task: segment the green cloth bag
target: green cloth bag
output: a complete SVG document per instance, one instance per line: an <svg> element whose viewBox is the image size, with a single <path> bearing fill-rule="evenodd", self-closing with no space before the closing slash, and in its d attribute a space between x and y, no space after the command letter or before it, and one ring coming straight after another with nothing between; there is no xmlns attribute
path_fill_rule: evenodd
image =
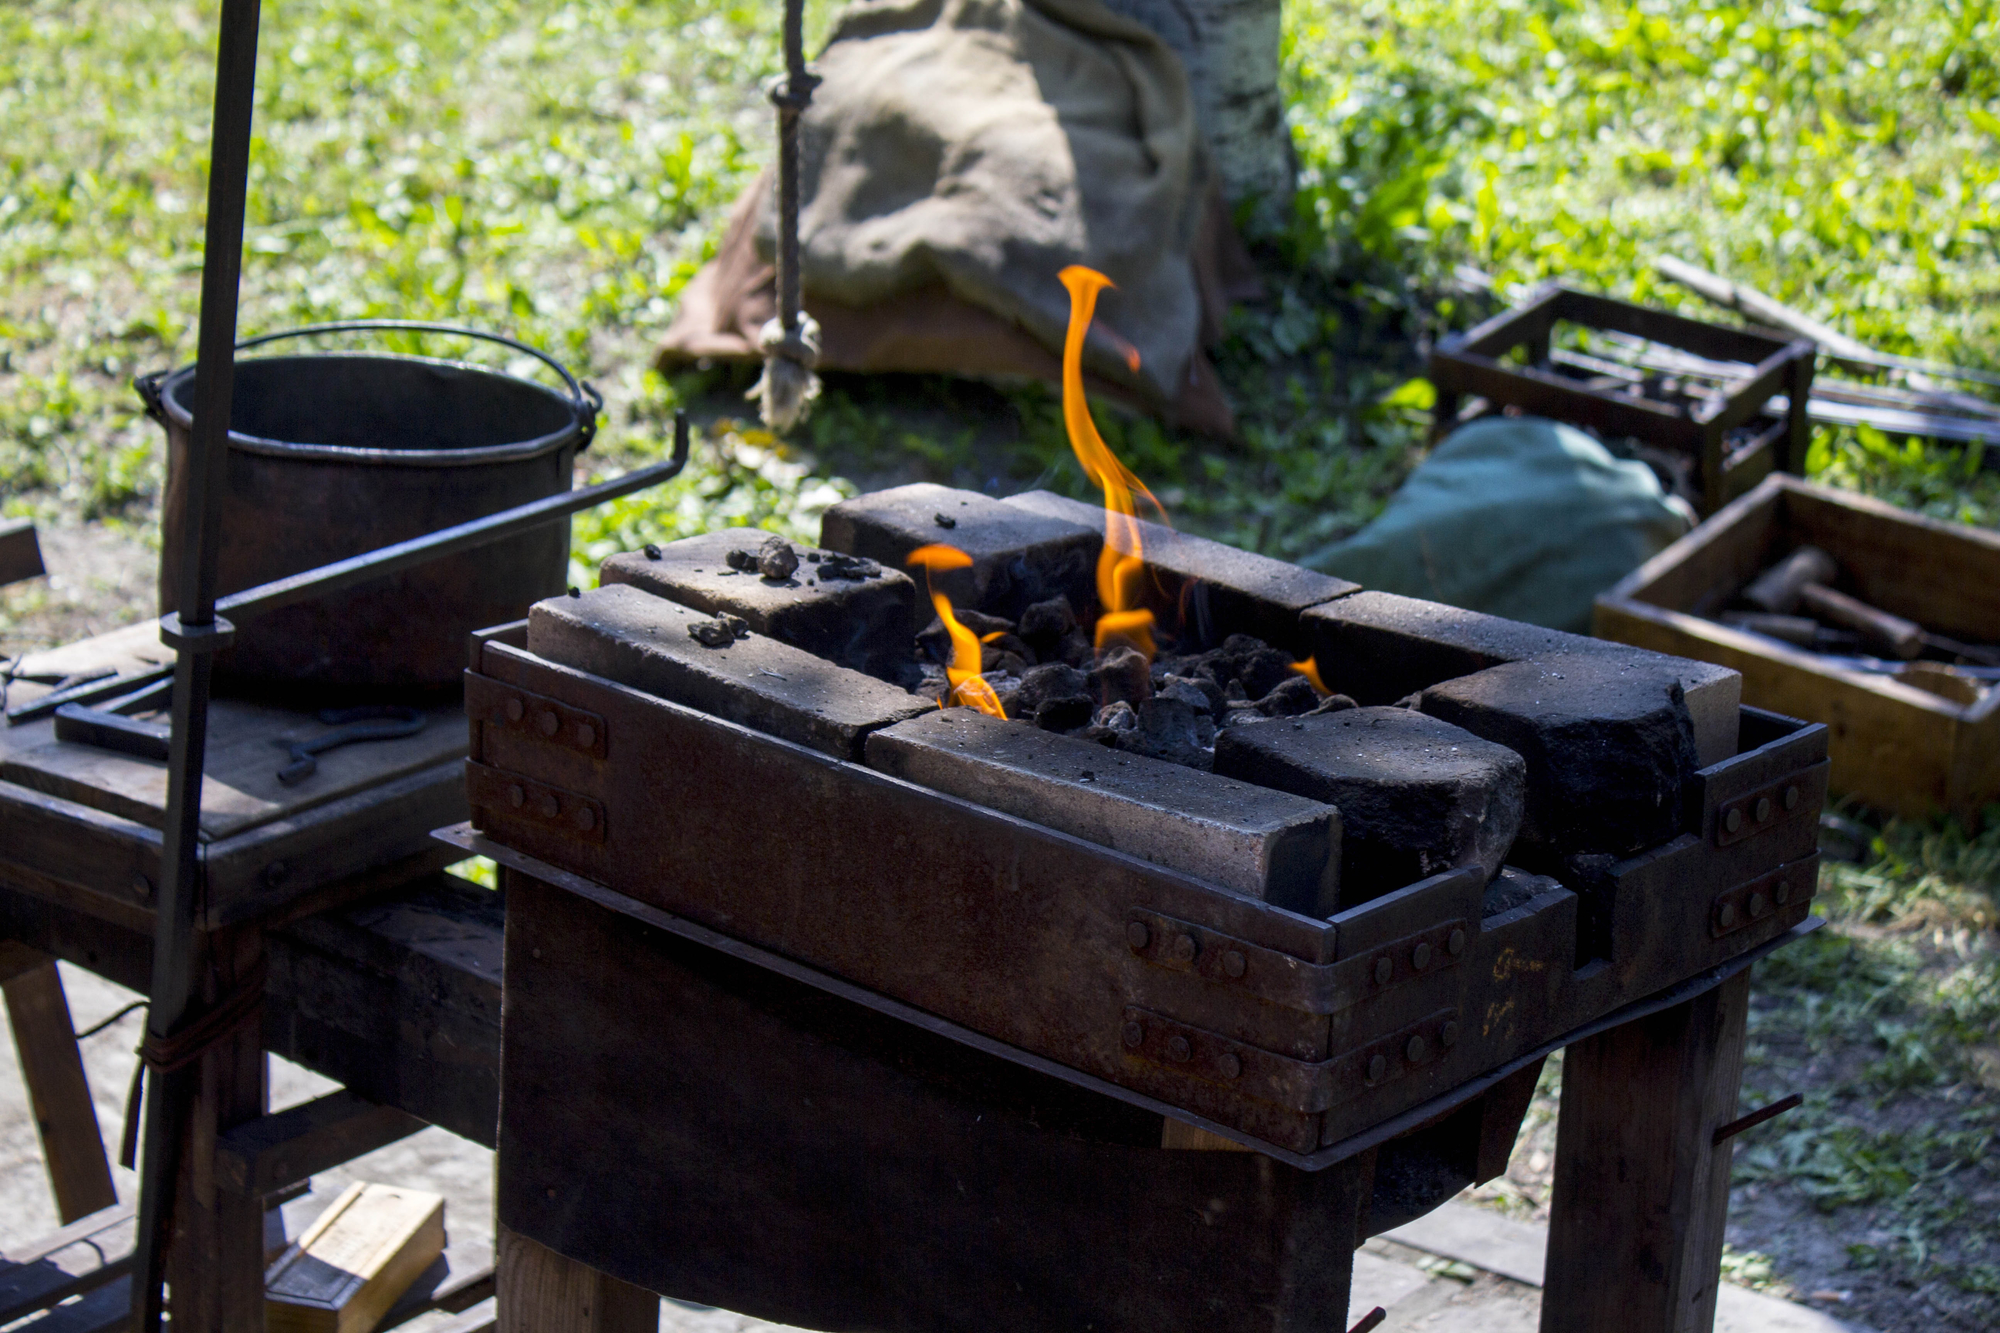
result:
<svg viewBox="0 0 2000 1333"><path fill-rule="evenodd" d="M1301 564L1372 588L1436 601L1556 629L1588 634L1593 598L1690 530L1695 518L1688 504L1665 493L1651 469L1641 462L1618 460L1594 438L1568 425L1533 417L1495 417L1476 420L1452 432L1413 473L1377 520L1353 536L1308 555Z"/></svg>

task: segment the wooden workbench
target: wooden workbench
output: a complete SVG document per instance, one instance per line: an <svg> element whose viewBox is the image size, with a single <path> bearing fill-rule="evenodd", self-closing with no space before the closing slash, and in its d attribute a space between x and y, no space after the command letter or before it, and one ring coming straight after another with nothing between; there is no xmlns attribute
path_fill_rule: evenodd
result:
<svg viewBox="0 0 2000 1333"><path fill-rule="evenodd" d="M274 1048L376 1099L333 1102L310 1114L268 1117L263 1035L253 1022L203 1056L203 1091L184 1155L189 1180L170 1259L176 1328L222 1333L262 1324L264 1193L432 1122L490 1143L497 1067L497 903L483 925L474 906L485 892L440 881L438 872L460 855L430 838L431 829L463 817L464 717L454 702L433 707L428 727L408 738L343 747L320 756L318 772L293 787L277 781L286 742L326 731L313 713L231 699L214 703L203 795L201 907L205 984L212 992L264 970ZM7 979L17 1027L28 1006L14 1003L15 990L49 987L59 957L143 992L149 988L166 764L56 739L49 718L0 729L0 937L41 965ZM25 704L66 677L138 671L171 660L150 622L26 658L15 666L7 702ZM51 1146L59 1197L73 1193L64 1220L94 1196ZM456 931L470 939L454 954L438 945ZM426 966L444 972L407 985ZM66 1008L43 1027L68 1026ZM95 1119L75 1140L95 1139ZM45 994L33 1008L52 1014Z"/></svg>

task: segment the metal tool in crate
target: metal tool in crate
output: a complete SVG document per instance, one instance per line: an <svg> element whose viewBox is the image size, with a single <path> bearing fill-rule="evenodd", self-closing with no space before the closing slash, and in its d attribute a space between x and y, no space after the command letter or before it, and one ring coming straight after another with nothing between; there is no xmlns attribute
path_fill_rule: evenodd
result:
<svg viewBox="0 0 2000 1333"><path fill-rule="evenodd" d="M1512 908L1487 915L1485 876L1471 869L1439 874L1318 920L542 658L496 638L485 642L466 697L475 732L467 782L476 828L463 843L528 873L996 1053L1238 1140L1297 1166L1322 1167L1415 1123L1643 1001L1661 1004L1712 969L1779 941L1805 919L1816 878L1816 818L1826 784L1825 728L1743 709L1740 751L1695 773L1677 835L1637 855L1579 867Z"/></svg>
<svg viewBox="0 0 2000 1333"><path fill-rule="evenodd" d="M1800 472L1811 435L1807 407L1815 366L1816 344L1746 329L1732 329L1550 283L1536 288L1520 304L1466 331L1438 341L1425 371L1438 393L1433 432L1440 436L1476 410L1515 408L1615 436L1632 437L1690 460L1702 511L1711 512L1776 470ZM1709 380L1691 381L1552 345L1552 330L1559 321L1675 351L1695 368L1723 369L1718 389ZM1769 402L1784 397L1783 415L1772 415Z"/></svg>

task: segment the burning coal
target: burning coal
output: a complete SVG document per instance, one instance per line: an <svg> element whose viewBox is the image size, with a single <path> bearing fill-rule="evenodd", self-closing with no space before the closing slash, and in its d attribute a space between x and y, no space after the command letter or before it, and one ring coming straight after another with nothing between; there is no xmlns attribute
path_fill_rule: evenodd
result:
<svg viewBox="0 0 2000 1333"><path fill-rule="evenodd" d="M995 717L1006 717L1005 711L993 688L981 675L982 647L979 636L963 624L955 614L948 597L931 586L930 577L932 571L942 572L970 567L974 561L964 552L946 545L934 544L921 547L910 554L907 564L925 570L926 588L939 618L951 638L951 657L945 668L949 688L940 705L966 705Z"/></svg>

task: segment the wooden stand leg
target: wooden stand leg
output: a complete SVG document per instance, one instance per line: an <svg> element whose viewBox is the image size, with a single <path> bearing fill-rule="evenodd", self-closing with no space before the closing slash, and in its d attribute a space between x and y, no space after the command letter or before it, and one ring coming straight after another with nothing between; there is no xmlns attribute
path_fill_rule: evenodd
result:
<svg viewBox="0 0 2000 1333"><path fill-rule="evenodd" d="M166 1260L168 1305L175 1333L240 1333L265 1327L263 1199L218 1187L215 1152L220 1132L264 1113L267 1103L266 1063L260 1022L253 1020L208 1051L199 1064L199 1084L183 1145L176 1209ZM216 962L207 974L232 978L252 975L262 952L262 935L254 930L213 934L206 943Z"/></svg>
<svg viewBox="0 0 2000 1333"><path fill-rule="evenodd" d="M499 1333L655 1333L661 1316L658 1295L604 1274L503 1226L499 1228L496 1282Z"/></svg>
<svg viewBox="0 0 2000 1333"><path fill-rule="evenodd" d="M16 947L8 951L7 965L19 968L0 982L14 1039L61 1221L66 1225L118 1202L62 984L54 960Z"/></svg>
<svg viewBox="0 0 2000 1333"><path fill-rule="evenodd" d="M1543 1333L1708 1333L1714 1325L1732 1145L1711 1146L1713 1131L1734 1117L1743 1063L1749 980L1746 970L1694 1000L1570 1046L1565 1057L1549 1245L1540 1326Z"/></svg>

